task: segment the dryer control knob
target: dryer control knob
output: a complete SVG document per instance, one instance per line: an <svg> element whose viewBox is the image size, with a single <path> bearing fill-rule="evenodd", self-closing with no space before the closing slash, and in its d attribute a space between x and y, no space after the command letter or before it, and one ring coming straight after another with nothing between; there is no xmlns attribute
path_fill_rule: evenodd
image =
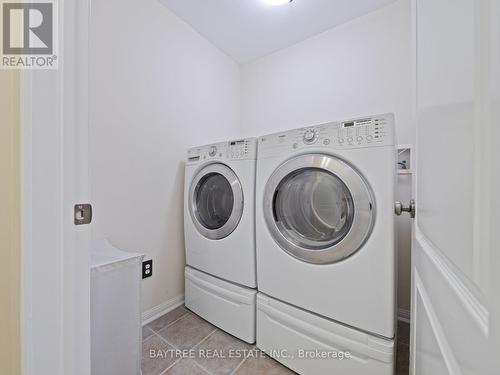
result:
<svg viewBox="0 0 500 375"><path fill-rule="evenodd" d="M209 152L209 156L213 157L214 156L216 155L217 151L217 147L215 146L211 146Z"/></svg>
<svg viewBox="0 0 500 375"><path fill-rule="evenodd" d="M315 141L317 134L316 130L312 129L308 129L304 134L303 139L305 143L312 143Z"/></svg>

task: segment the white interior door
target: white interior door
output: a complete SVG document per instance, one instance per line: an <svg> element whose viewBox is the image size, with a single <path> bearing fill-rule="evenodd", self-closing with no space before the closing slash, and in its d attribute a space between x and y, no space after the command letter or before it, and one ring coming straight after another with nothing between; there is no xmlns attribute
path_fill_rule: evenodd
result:
<svg viewBox="0 0 500 375"><path fill-rule="evenodd" d="M495 236L500 227L499 213L500 173L497 141L500 137L500 0L413 0L416 59L416 92L417 148L416 152L417 178L415 187L417 210L414 229L412 268L412 315L411 370L415 374L429 375L460 374L500 374L500 249Z"/></svg>
<svg viewBox="0 0 500 375"><path fill-rule="evenodd" d="M27 70L22 73L21 100L22 268L21 334L22 338L22 375L90 375L90 315L89 226L74 226L74 204L87 203L89 198L88 149L88 32L89 0L65 0L58 2L59 68L55 70Z"/></svg>

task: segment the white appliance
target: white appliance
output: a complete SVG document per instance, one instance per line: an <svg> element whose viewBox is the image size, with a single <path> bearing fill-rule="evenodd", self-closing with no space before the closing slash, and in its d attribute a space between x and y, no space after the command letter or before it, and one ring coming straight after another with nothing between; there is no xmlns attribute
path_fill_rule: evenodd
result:
<svg viewBox="0 0 500 375"><path fill-rule="evenodd" d="M142 266L143 254L124 252L114 247L105 239L91 241L91 278L90 282L91 312L91 375L136 375L140 373L142 346L141 303Z"/></svg>
<svg viewBox="0 0 500 375"><path fill-rule="evenodd" d="M184 223L187 266L185 272L186 287L185 292L186 306L199 315L233 335L251 343L255 342L256 259L255 258L255 208L254 204L257 143L256 138L251 138L192 148L188 150L185 173L184 210Z"/></svg>
<svg viewBox="0 0 500 375"><path fill-rule="evenodd" d="M257 346L273 355L276 350L287 349L293 353L297 348L325 350L329 349L350 351L354 359L322 361L304 360L287 356L273 356L295 371L308 374L332 371L373 374L392 374L395 326L395 274L394 193L396 153L393 115L387 114L314 126L260 137L256 189L256 237L258 288L261 293L257 307Z"/></svg>

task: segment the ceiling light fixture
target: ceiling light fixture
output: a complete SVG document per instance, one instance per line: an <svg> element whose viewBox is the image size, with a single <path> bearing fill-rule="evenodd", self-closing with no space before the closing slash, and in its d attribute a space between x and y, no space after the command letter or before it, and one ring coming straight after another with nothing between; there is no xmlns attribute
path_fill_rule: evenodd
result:
<svg viewBox="0 0 500 375"><path fill-rule="evenodd" d="M278 6L288 4L292 2L294 0L260 0L264 3L271 6Z"/></svg>

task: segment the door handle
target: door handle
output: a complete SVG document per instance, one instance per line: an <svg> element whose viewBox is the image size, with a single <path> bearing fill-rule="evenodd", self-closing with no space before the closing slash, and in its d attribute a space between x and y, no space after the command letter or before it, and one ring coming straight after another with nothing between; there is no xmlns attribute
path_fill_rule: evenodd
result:
<svg viewBox="0 0 500 375"><path fill-rule="evenodd" d="M404 206L401 202L397 201L395 203L394 207L394 211L397 216L400 216L403 212L407 212L409 213L411 218L414 218L416 209L415 204L415 200L411 199L409 204L408 206Z"/></svg>

